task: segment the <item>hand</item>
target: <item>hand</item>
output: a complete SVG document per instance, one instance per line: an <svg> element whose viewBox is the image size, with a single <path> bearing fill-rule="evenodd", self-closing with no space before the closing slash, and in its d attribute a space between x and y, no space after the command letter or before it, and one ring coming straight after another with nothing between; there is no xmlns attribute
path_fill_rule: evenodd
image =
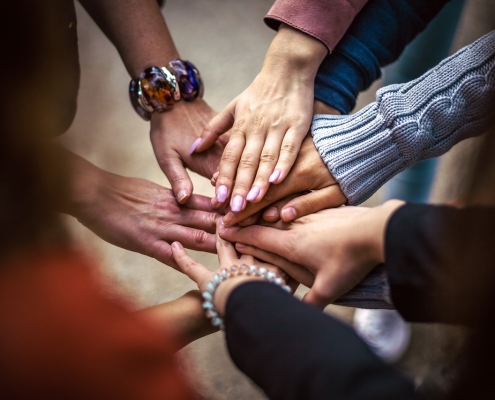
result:
<svg viewBox="0 0 495 400"><path fill-rule="evenodd" d="M236 248L240 253L253 255L259 259L276 261L269 255L272 253L286 259L291 263L305 267L315 276L315 281L304 300L323 308L354 287L377 265L384 262L384 240L386 225L391 215L405 203L393 199L376 208L346 207L322 211L299 219L289 224L280 222L270 227L257 225L245 228L222 227L217 231L223 239L238 243ZM280 268L285 267L279 262Z"/></svg>
<svg viewBox="0 0 495 400"><path fill-rule="evenodd" d="M250 86L227 106L219 115L212 120L202 134L202 140L195 152L201 152L209 148L219 137L232 128L230 140L225 149L220 164L216 188L216 200L223 204L230 196L232 210L239 213L246 205L246 201L256 202L262 199L271 183L277 184L283 181L294 163L303 140L309 130L313 114L314 92L314 81L318 67L327 53L327 48L318 40L286 25L282 24L268 51L261 71Z"/></svg>
<svg viewBox="0 0 495 400"><path fill-rule="evenodd" d="M182 206L177 203L171 190L142 179L123 177L103 171L78 156L72 155L73 178L72 183L71 202L67 209L61 211L72 215L101 238L119 247L147 255L175 268L176 266L169 243L175 240L180 240L189 248L202 251L215 252L215 224L220 215L213 211L209 198L202 196L192 196L186 204Z"/></svg>
<svg viewBox="0 0 495 400"><path fill-rule="evenodd" d="M225 145L228 140L228 136L223 137L206 151L200 154L191 155L191 143L198 139L203 128L216 113L201 99L197 99L189 103L182 101L175 104L173 109L164 113L153 113L151 123L151 140L155 155L160 166L170 182L177 201L181 204L186 203L192 195L193 186L186 170L186 166L193 171L209 178L217 171L221 156Z"/></svg>
<svg viewBox="0 0 495 400"><path fill-rule="evenodd" d="M288 222L305 215L313 213L326 208L335 207L345 204L347 200L337 183L322 160L312 140L311 136L307 136L303 143L293 168L283 183L271 186L262 200L256 203L251 203L242 211L238 213L229 212L223 219L224 225L232 225L244 220L270 205L293 194L298 194L310 190L314 191L292 199L279 210L268 210L264 213L280 213L282 220ZM214 198L213 203L217 205Z"/></svg>
<svg viewBox="0 0 495 400"><path fill-rule="evenodd" d="M217 234L217 240L216 244L220 267L214 271L209 270L204 266L196 262L187 254L182 245L178 241L172 244L173 255L182 272L188 276L197 283L200 290L202 291L206 290L206 284L211 281L214 274L219 272L222 268L228 268L234 265L239 266L243 264L249 266L253 264L267 269L286 279L287 277L283 272L273 265L256 261L252 256L244 255L238 258L234 246L230 243L222 239ZM224 281L218 286L213 300L216 308L221 315L224 315L225 307L229 296L235 287L243 283L250 281L263 280L260 276L240 275L228 279ZM294 281L292 285L294 289Z"/></svg>

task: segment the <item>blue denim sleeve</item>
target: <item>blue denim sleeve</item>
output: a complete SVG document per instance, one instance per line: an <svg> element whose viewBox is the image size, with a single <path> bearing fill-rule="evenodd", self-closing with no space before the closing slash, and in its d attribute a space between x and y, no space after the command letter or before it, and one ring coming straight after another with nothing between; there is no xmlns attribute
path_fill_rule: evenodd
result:
<svg viewBox="0 0 495 400"><path fill-rule="evenodd" d="M315 98L335 108L344 114L348 114L355 106L357 95L368 87L381 76L381 68L396 60L410 41L426 27L448 1L446 0L374 0L369 2L358 15L346 34L333 53L328 55L321 65L315 80Z"/></svg>

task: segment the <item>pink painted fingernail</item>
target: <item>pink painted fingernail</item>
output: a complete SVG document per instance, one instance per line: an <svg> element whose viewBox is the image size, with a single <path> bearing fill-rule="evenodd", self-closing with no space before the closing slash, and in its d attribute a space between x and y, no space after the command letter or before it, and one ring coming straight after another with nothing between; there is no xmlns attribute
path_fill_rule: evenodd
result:
<svg viewBox="0 0 495 400"><path fill-rule="evenodd" d="M178 242L173 242L171 246L175 249L178 250L182 250L183 248L182 244Z"/></svg>
<svg viewBox="0 0 495 400"><path fill-rule="evenodd" d="M237 242L236 244L236 248L239 249L244 249L246 246L247 245Z"/></svg>
<svg viewBox="0 0 495 400"><path fill-rule="evenodd" d="M202 138L198 138L192 145L189 153L191 155L195 151L202 141Z"/></svg>
<svg viewBox="0 0 495 400"><path fill-rule="evenodd" d="M244 201L243 197L240 195L235 195L233 199L231 205L231 209L233 212L237 212L241 211Z"/></svg>
<svg viewBox="0 0 495 400"><path fill-rule="evenodd" d="M280 170L275 170L271 175L269 178L269 182L272 183L276 182L280 176L281 172Z"/></svg>
<svg viewBox="0 0 495 400"><path fill-rule="evenodd" d="M258 196L260 192L260 188L258 186L254 186L249 192L246 198L247 201L255 201Z"/></svg>
<svg viewBox="0 0 495 400"><path fill-rule="evenodd" d="M218 202L222 203L226 201L228 193L228 190L226 186L224 185L222 185L218 187L216 191L216 195Z"/></svg>
<svg viewBox="0 0 495 400"><path fill-rule="evenodd" d="M291 221L297 217L297 214L295 208L291 207L289 207L287 208L282 210L281 215L283 220L287 222Z"/></svg>

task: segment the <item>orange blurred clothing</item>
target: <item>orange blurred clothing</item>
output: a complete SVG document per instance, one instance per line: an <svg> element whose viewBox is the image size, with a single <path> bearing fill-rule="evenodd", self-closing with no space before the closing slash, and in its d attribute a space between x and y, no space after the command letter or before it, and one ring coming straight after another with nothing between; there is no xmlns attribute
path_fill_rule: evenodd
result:
<svg viewBox="0 0 495 400"><path fill-rule="evenodd" d="M129 310L121 303L104 295L88 260L75 252L57 252L11 258L0 267L0 385L3 399L17 399L43 398L56 399L168 399L181 400L194 398L184 379L177 370L173 357L173 342L144 317Z"/></svg>

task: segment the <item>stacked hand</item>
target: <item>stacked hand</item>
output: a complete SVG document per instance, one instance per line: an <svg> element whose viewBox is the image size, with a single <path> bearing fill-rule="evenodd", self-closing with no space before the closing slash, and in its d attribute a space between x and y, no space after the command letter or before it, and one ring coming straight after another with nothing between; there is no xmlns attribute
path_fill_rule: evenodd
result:
<svg viewBox="0 0 495 400"><path fill-rule="evenodd" d="M271 183L278 184L286 178L297 157L301 144L309 129L313 113L314 93L314 80L318 67L327 53L326 47L319 41L297 30L282 24L268 51L262 70L250 86L227 106L217 117L212 120L202 134L202 140L196 143L195 151L200 153L214 144L219 137L232 128L231 136L222 156L216 180L216 203L224 204L231 197L230 208L235 212L243 211L248 201L256 203L262 200Z"/></svg>
<svg viewBox="0 0 495 400"><path fill-rule="evenodd" d="M257 225L243 228L229 227L219 227L219 236L231 242L236 242L236 250L241 253L250 255L278 266L294 277L295 270L300 282L311 288L304 300L324 307L355 286L377 265L384 262L384 236L387 223L390 217L404 202L393 200L375 208L345 207L322 211L299 219L289 224L281 221L269 226ZM303 268L311 274L303 276Z"/></svg>
<svg viewBox="0 0 495 400"><path fill-rule="evenodd" d="M206 290L206 284L211 281L214 274L219 272L222 268L228 268L234 265L238 267L243 264L248 266L255 265L259 267L264 267L282 277L287 281L289 278L283 271L271 264L258 261L249 255L242 255L239 259L233 245L222 239L217 234L216 245L219 261L219 269L212 271L196 262L187 254L180 242L174 242L172 245L173 256L181 271L197 283L200 290L202 291ZM228 297L234 288L243 283L250 281L262 280L263 278L256 276L240 275L228 279L221 283L215 293L214 302L216 309L223 315ZM294 291L298 283L294 281L289 282Z"/></svg>
<svg viewBox="0 0 495 400"><path fill-rule="evenodd" d="M182 204L186 203L193 193L193 186L186 170L186 166L193 171L209 179L217 169L225 146L229 139L228 135L224 135L205 151L200 154L191 155L191 145L200 135L203 128L216 114L202 99L198 99L189 103L181 101L175 104L173 110L161 114L153 113L151 123L151 140L158 163L168 179L178 202Z"/></svg>
<svg viewBox="0 0 495 400"><path fill-rule="evenodd" d="M74 172L70 206L65 211L74 216L82 223L103 239L117 246L153 257L168 265L176 267L169 243L179 240L192 249L210 252L215 252L215 224L220 215L214 211L209 198L202 196L192 195L184 206L177 203L171 190L142 179L123 177L103 171L78 156L71 155Z"/></svg>

